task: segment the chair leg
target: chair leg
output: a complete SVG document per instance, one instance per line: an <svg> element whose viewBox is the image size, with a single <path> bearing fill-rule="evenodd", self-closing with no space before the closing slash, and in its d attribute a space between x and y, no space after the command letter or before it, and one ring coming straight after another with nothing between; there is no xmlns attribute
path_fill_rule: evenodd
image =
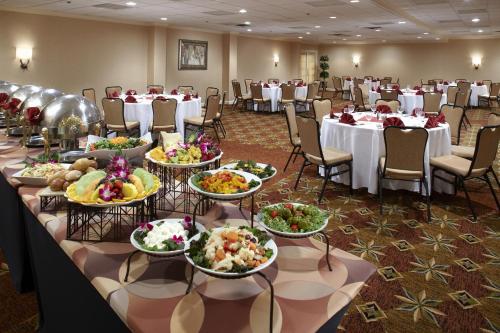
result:
<svg viewBox="0 0 500 333"><path fill-rule="evenodd" d="M223 133L225 139L227 133L226 131L223 123L222 120L219 120L219 121L221 128L222 131Z"/></svg>
<svg viewBox="0 0 500 333"><path fill-rule="evenodd" d="M215 133L218 143L220 143L220 140L217 129L215 122L213 123L213 127L212 127Z"/></svg>
<svg viewBox="0 0 500 333"><path fill-rule="evenodd" d="M496 195L495 191L492 186L491 181L490 182L487 172L484 176L485 179L488 184L488 185L495 200L497 207L498 210L500 210L500 204Z"/></svg>
<svg viewBox="0 0 500 333"><path fill-rule="evenodd" d="M285 167L283 172L286 172L286 170L290 162L292 157L295 153L295 151L297 147L298 146L294 146L292 151L288 159Z"/></svg>
<svg viewBox="0 0 500 333"><path fill-rule="evenodd" d="M490 167L490 171L492 174L496 182L498 187L500 188L500 183L498 178L492 167Z"/></svg>
<svg viewBox="0 0 500 333"><path fill-rule="evenodd" d="M325 174L323 183L322 187L318 201L318 204L320 204L323 197L327 182L328 182L331 169L331 167L324 166L325 172Z"/></svg>
<svg viewBox="0 0 500 333"><path fill-rule="evenodd" d="M299 145L298 150L293 160L293 162L294 164L296 160L298 155L299 155L299 154L301 150L301 145L300 147Z"/></svg>
<svg viewBox="0 0 500 333"><path fill-rule="evenodd" d="M379 203L379 209L380 215L383 215L383 183L382 175L379 168L378 168L377 172L378 176L378 185Z"/></svg>
<svg viewBox="0 0 500 333"><path fill-rule="evenodd" d="M460 182L463 188L468 204L473 216L475 222L477 220L477 216L474 210L469 194L466 188L464 179L460 178Z"/></svg>
<svg viewBox="0 0 500 333"><path fill-rule="evenodd" d="M302 174L304 169L306 165L306 161L307 161L304 156L304 161L302 165L298 176L294 187L294 190L297 190L297 187Z"/></svg>
<svg viewBox="0 0 500 333"><path fill-rule="evenodd" d="M429 224L431 221L431 210L430 193L429 191L428 180L425 178L420 181L421 185L422 183L423 182L426 193L427 209L427 218Z"/></svg>
<svg viewBox="0 0 500 333"><path fill-rule="evenodd" d="M353 174L352 161L350 161L349 164L349 193L352 197L353 193Z"/></svg>

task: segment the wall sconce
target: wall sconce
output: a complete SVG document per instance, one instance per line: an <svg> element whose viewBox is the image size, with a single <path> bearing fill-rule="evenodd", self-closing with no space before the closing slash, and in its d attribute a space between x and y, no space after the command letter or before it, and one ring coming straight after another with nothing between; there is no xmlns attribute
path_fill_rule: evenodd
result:
<svg viewBox="0 0 500 333"><path fill-rule="evenodd" d="M275 67L277 67L279 62L279 57L278 55L274 55L274 56L273 58Z"/></svg>
<svg viewBox="0 0 500 333"><path fill-rule="evenodd" d="M26 70L28 69L28 65L32 57L32 48L16 48L16 58L18 58L20 62L20 65L21 69Z"/></svg>
<svg viewBox="0 0 500 333"><path fill-rule="evenodd" d="M481 60L481 56L477 56L477 55L472 57L472 64L475 70L478 70L481 64L482 58Z"/></svg>
<svg viewBox="0 0 500 333"><path fill-rule="evenodd" d="M360 56L358 55L354 55L353 58L353 63L356 69L357 68L359 67L360 60Z"/></svg>

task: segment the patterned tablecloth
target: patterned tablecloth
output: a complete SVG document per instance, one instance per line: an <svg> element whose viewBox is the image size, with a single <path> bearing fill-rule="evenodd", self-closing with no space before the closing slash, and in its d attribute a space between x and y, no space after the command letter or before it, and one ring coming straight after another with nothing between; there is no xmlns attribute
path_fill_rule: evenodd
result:
<svg viewBox="0 0 500 333"><path fill-rule="evenodd" d="M223 280L210 277L200 272L195 272L194 287L190 294L184 295L191 268L183 256L167 259L153 258L142 254L133 257L129 282L124 282L126 261L133 248L129 243L100 243L80 242L66 240L66 215L64 211L53 213L40 212L38 192L43 189L20 185L19 192L23 201L62 249L106 301L133 332L263 332L268 330L270 291L266 282L259 275L237 280ZM358 257L338 249L330 250L333 272L328 271L325 258L325 244L313 238L298 240L275 238L279 250L277 260L264 272L272 281L275 289L274 332L315 332L341 309L352 301L369 277L375 270L374 266ZM226 224L241 225L248 223L236 205L228 203L215 205L200 221L207 227L218 226ZM1 171L7 178L21 168L22 153L17 149L0 149L0 160L3 166Z"/></svg>

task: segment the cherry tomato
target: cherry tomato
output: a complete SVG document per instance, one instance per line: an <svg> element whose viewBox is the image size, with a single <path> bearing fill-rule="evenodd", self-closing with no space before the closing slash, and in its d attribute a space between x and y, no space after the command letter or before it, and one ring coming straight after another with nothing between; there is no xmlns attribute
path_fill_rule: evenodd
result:
<svg viewBox="0 0 500 333"><path fill-rule="evenodd" d="M279 215L278 211L272 211L271 213L271 217L274 218L278 216Z"/></svg>
<svg viewBox="0 0 500 333"><path fill-rule="evenodd" d="M286 208L292 210L293 209L293 205L290 203L288 203L283 206Z"/></svg>
<svg viewBox="0 0 500 333"><path fill-rule="evenodd" d="M292 226L291 224L291 228L293 231L297 231L298 229L298 225L294 224Z"/></svg>

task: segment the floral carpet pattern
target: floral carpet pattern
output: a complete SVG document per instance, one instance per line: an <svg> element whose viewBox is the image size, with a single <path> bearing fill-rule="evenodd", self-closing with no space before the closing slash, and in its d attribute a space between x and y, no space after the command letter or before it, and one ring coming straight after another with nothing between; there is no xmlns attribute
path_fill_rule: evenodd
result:
<svg viewBox="0 0 500 333"><path fill-rule="evenodd" d="M500 215L495 209L495 204L485 183L472 181L468 185L472 199L479 215L478 221L474 223L470 218L466 201L460 191L456 197L449 195L434 195L432 199L432 221L426 222L424 201L418 194L402 191L385 191L384 215L380 215L377 197L362 189L349 196L346 186L329 183L321 207L332 214L327 230L332 245L372 262L379 269L367 282L342 321L339 330L351 333L362 332L500 332ZM282 171L291 150L285 118L278 114L232 111L228 109L222 114L228 137L220 142L224 152L223 163L238 159L253 159L259 162L272 163L279 170L278 175L265 185L257 195L256 208L282 201L316 203L322 181L313 167L307 168L295 192L293 188L302 158L290 165L286 173ZM6 280L9 275L7 267L3 264L0 268L1 295L0 308L0 332L33 332L36 325L36 302L33 294L18 296ZM462 144L474 146L477 131L486 121L489 111L477 109L467 112L472 125L462 133ZM336 108L345 105L346 101L336 101ZM497 157L495 169L499 173Z"/></svg>

